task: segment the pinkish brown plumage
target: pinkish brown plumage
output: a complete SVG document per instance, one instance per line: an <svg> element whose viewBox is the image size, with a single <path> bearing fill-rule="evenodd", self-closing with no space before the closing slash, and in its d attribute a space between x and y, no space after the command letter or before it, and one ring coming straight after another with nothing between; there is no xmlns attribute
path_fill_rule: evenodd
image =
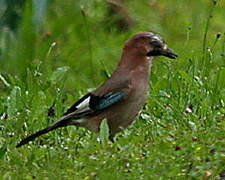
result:
<svg viewBox="0 0 225 180"><path fill-rule="evenodd" d="M144 32L137 34L125 43L120 61L116 69L110 78L105 83L95 90L86 95L78 101L70 108L68 110L61 119L51 126L29 136L20 142L17 146L17 148L33 140L37 137L48 132L60 127L64 127L70 125L75 125L81 127L85 127L90 130L95 132L99 132L99 128L102 120L107 119L110 131L110 139L113 140L113 137L124 128L128 127L133 122L145 103L148 93L148 84L151 65L153 57L162 55L174 59L178 56L169 48L168 48L164 40L159 36L150 32Z"/></svg>

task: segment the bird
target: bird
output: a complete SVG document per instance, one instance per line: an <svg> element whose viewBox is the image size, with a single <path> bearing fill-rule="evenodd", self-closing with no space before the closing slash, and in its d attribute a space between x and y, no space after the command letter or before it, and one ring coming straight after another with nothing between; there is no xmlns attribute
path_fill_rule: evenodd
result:
<svg viewBox="0 0 225 180"><path fill-rule="evenodd" d="M71 125L87 128L88 130L99 133L102 120L106 119L109 127L109 139L113 142L116 134L126 128L134 122L139 113L142 109L147 99L149 91L149 79L152 63L155 56L164 56L174 60L179 56L171 49L170 49L164 39L157 34L152 32L139 32L125 42L122 52L121 58L114 72L112 73L111 77L96 89L86 94L68 109L59 120L48 127L36 132L19 142L16 146L17 148L22 146L42 135L47 133L53 130Z"/></svg>

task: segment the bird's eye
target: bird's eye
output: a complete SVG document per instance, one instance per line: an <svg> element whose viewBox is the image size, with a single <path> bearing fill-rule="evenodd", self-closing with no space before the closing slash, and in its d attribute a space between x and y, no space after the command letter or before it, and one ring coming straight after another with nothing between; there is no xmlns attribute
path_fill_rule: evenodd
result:
<svg viewBox="0 0 225 180"><path fill-rule="evenodd" d="M162 48L162 44L158 41L152 41L151 44L156 48Z"/></svg>

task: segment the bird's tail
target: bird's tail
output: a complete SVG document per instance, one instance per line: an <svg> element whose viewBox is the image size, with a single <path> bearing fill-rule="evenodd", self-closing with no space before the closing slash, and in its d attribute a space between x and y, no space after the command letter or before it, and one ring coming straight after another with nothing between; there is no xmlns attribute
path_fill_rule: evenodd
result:
<svg viewBox="0 0 225 180"><path fill-rule="evenodd" d="M65 127L65 126L69 125L70 121L70 119L64 117L58 121L54 124L37 132L27 137L21 141L16 145L16 148L18 148L26 144L31 141L35 140L36 138L53 130L61 127Z"/></svg>

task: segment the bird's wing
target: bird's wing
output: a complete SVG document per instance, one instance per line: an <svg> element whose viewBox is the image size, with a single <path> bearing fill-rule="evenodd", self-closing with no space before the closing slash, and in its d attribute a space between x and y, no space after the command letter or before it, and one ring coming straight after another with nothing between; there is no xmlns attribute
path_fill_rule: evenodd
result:
<svg viewBox="0 0 225 180"><path fill-rule="evenodd" d="M111 92L106 94L102 96L97 96L91 93L88 94L84 96L72 106L68 109L66 113L64 113L64 116L66 116L70 114L74 114L72 115L81 118L94 113L105 109L120 101L124 99L126 95L126 91L119 91L117 92Z"/></svg>

